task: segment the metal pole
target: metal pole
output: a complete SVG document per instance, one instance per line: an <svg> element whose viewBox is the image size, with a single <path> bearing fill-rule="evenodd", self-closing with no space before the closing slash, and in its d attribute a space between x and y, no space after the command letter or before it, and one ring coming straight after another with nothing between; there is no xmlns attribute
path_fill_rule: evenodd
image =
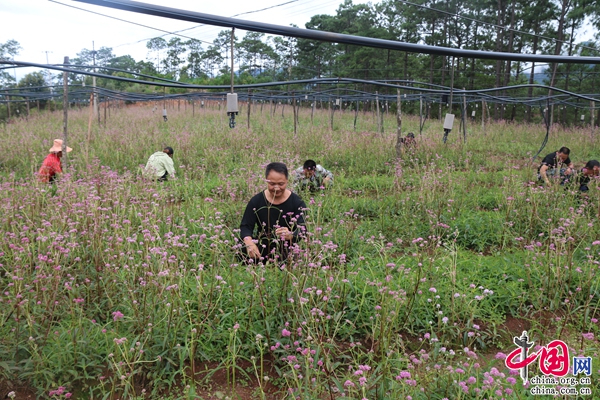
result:
<svg viewBox="0 0 600 400"><path fill-rule="evenodd" d="M381 133L381 125L380 114L378 96L378 91L375 92L376 97L375 102L376 109L377 127L377 132L380 133Z"/></svg>
<svg viewBox="0 0 600 400"><path fill-rule="evenodd" d="M98 122L100 125L100 117L98 109L98 100L96 90L96 76L93 76L92 79L93 80L92 84L93 88L92 87L93 95L93 110L95 116L96 114L98 118ZM94 40L93 43L93 49L92 53L93 57L94 73L96 73L97 72L95 66L96 65L95 56L96 54Z"/></svg>
<svg viewBox="0 0 600 400"><path fill-rule="evenodd" d="M63 72L63 132L62 155L63 160L62 165L63 172L66 171L68 163L67 156L68 122L68 105L69 107L68 98L68 74L67 71ZM63 64L69 64L69 57L65 55Z"/></svg>
<svg viewBox="0 0 600 400"><path fill-rule="evenodd" d="M251 103L252 99L251 98L252 94L252 90L250 88L248 91L248 100L247 119L247 126L248 130L250 129L250 125L251 107Z"/></svg>
<svg viewBox="0 0 600 400"><path fill-rule="evenodd" d="M400 89L397 89L397 132L396 153L396 157L401 159L402 143L401 136L402 138L401 129L402 122L401 115L401 98Z"/></svg>
<svg viewBox="0 0 600 400"><path fill-rule="evenodd" d="M231 93L234 93L234 36L235 28L232 28L231 35Z"/></svg>

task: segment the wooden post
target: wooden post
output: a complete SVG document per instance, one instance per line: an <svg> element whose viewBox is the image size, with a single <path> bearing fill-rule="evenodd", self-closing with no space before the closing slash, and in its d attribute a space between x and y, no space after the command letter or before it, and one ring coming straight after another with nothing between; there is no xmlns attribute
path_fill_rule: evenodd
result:
<svg viewBox="0 0 600 400"><path fill-rule="evenodd" d="M481 121L482 127L482 131L485 135L485 117L486 105L485 100L482 100L482 123Z"/></svg>
<svg viewBox="0 0 600 400"><path fill-rule="evenodd" d="M91 133L91 129L92 121L94 113L95 106L94 105L94 93L92 92L90 96L89 118L88 124L87 141L87 148L89 148L90 139Z"/></svg>
<svg viewBox="0 0 600 400"><path fill-rule="evenodd" d="M250 125L251 107L251 101L252 91L250 88L248 91L248 100L247 119L247 129L250 130Z"/></svg>
<svg viewBox="0 0 600 400"><path fill-rule="evenodd" d="M420 116L420 122L419 124L420 128L419 132L420 134L422 133L423 119L423 102L422 95L419 96L420 102L419 106Z"/></svg>
<svg viewBox="0 0 600 400"><path fill-rule="evenodd" d="M65 70L63 73L63 126L62 161L62 167L64 173L67 169L68 163L67 151L68 133L68 74ZM69 57L65 55L63 64L69 64Z"/></svg>
<svg viewBox="0 0 600 400"><path fill-rule="evenodd" d="M195 116L195 102L196 101L192 100L192 106L193 116Z"/></svg>
<svg viewBox="0 0 600 400"><path fill-rule="evenodd" d="M356 104L355 110L354 123L354 131L356 131L357 118L358 114L359 103L357 99Z"/></svg>
<svg viewBox="0 0 600 400"><path fill-rule="evenodd" d="M377 127L377 132L380 133L381 133L381 126L380 113L378 97L378 91L375 92L376 98L375 103L376 109Z"/></svg>
<svg viewBox="0 0 600 400"><path fill-rule="evenodd" d="M8 114L7 115L7 122L10 121L11 117L11 113L10 100L10 96L7 96L7 110Z"/></svg>
<svg viewBox="0 0 600 400"><path fill-rule="evenodd" d="M466 94L464 91L466 90L463 86L463 110L462 114L463 124L463 142L466 143L466 129L467 115Z"/></svg>
<svg viewBox="0 0 600 400"><path fill-rule="evenodd" d="M104 126L106 127L107 108L107 100L105 96L104 107Z"/></svg>
<svg viewBox="0 0 600 400"><path fill-rule="evenodd" d="M334 127L333 125L334 117L335 107L336 107L335 103L330 101L329 103L331 108L330 119L330 127L333 132Z"/></svg>
<svg viewBox="0 0 600 400"><path fill-rule="evenodd" d="M401 158L402 146L402 140L401 127L402 123L401 110L401 98L400 89L397 89L397 133L396 152L396 156L399 160Z"/></svg>
<svg viewBox="0 0 600 400"><path fill-rule="evenodd" d="M591 134L592 132L592 138L594 138L595 128L595 102L593 101L591 101L591 130L592 128Z"/></svg>
<svg viewBox="0 0 600 400"><path fill-rule="evenodd" d="M297 118L296 99L295 94L293 91L292 93L293 98L292 103L293 110L294 128L294 138L298 137L297 136Z"/></svg>
<svg viewBox="0 0 600 400"><path fill-rule="evenodd" d="M30 113L30 107L29 100L26 101L27 111L26 120L28 120L28 117Z"/></svg>
<svg viewBox="0 0 600 400"><path fill-rule="evenodd" d="M313 100L311 112L311 126L313 126L313 118L316 105L316 95Z"/></svg>

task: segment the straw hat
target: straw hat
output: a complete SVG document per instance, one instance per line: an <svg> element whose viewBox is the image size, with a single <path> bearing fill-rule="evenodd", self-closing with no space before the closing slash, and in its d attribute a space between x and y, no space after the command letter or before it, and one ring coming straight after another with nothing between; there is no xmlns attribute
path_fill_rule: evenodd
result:
<svg viewBox="0 0 600 400"><path fill-rule="evenodd" d="M55 139L52 147L49 151L51 153L59 152L63 150L62 149L63 140L59 139ZM72 148L68 147L67 148L67 152L71 152L72 150Z"/></svg>

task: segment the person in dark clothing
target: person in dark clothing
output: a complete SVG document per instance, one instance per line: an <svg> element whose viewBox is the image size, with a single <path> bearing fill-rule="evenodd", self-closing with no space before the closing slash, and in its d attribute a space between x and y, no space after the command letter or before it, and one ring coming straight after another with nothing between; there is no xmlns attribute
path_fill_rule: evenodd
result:
<svg viewBox="0 0 600 400"><path fill-rule="evenodd" d="M557 152L548 154L543 160L538 170L538 180L545 182L546 184L550 184L549 177L561 177L561 184L574 173L574 167L569 157L570 149L566 147L561 147Z"/></svg>
<svg viewBox="0 0 600 400"><path fill-rule="evenodd" d="M590 160L580 172L579 176L577 177L576 181L579 186L579 192L589 192L589 185L592 179L600 177L600 162L596 160Z"/></svg>
<svg viewBox="0 0 600 400"><path fill-rule="evenodd" d="M304 212L306 206L303 200L296 194L287 189L288 179L288 170L285 164L276 162L267 165L265 175L268 188L253 197L247 204L240 226L240 235L245 247L245 254L249 257L256 260L272 259L277 260L283 260L287 259L289 247L293 243L299 240L305 227Z"/></svg>

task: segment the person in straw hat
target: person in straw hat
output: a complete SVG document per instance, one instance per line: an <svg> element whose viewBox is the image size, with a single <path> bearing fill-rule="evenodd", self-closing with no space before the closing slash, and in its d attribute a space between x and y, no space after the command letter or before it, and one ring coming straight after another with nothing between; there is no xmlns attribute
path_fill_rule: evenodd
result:
<svg viewBox="0 0 600 400"><path fill-rule="evenodd" d="M60 139L55 139L52 147L50 148L48 156L45 158L40 169L38 173L38 177L41 182L48 183L54 183L57 178L57 174L62 173L61 161L62 153L62 149L63 141ZM73 148L67 147L66 150L67 152L71 152Z"/></svg>

